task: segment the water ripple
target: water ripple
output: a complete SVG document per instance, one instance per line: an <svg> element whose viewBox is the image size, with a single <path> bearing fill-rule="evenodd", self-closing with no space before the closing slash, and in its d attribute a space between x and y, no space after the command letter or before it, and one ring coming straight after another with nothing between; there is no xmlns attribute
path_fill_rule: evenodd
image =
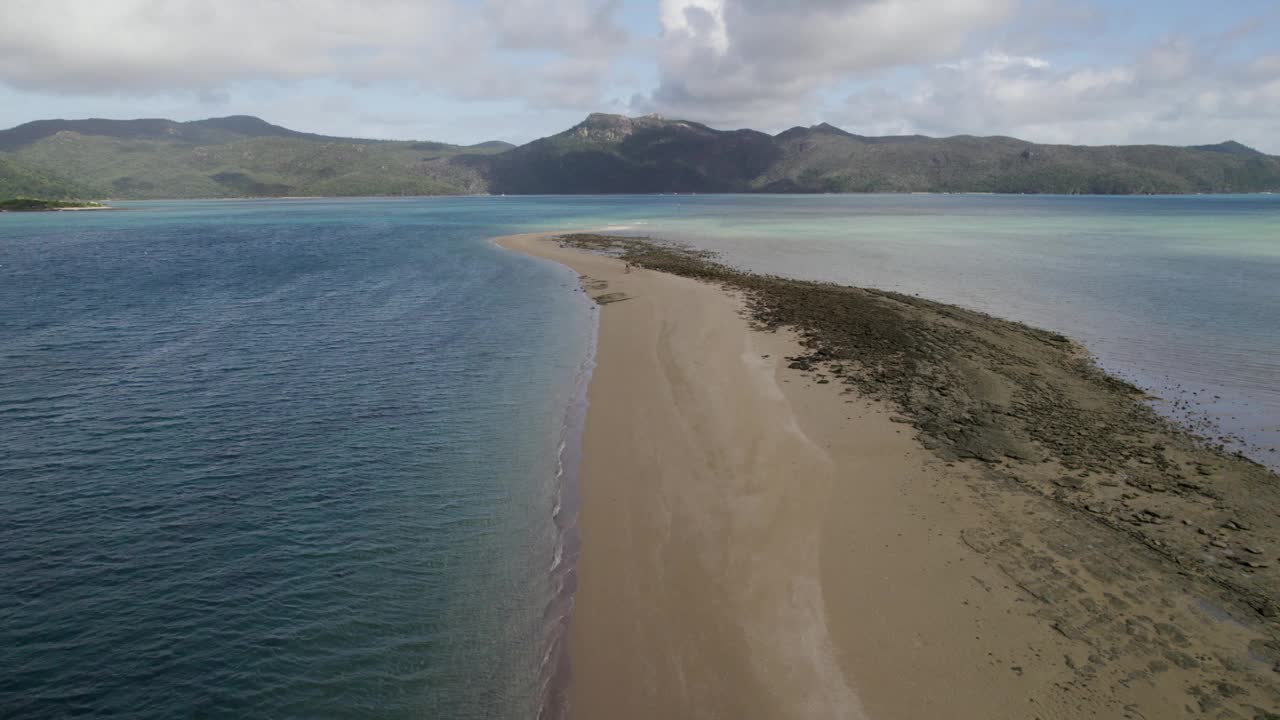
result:
<svg viewBox="0 0 1280 720"><path fill-rule="evenodd" d="M498 252L483 242L491 230L425 223L419 215L372 226L341 211L300 220L256 205L209 216L177 206L173 211L120 215L75 231L50 221L19 233L0 225L0 306L19 311L0 319L0 617L0 717L61 717L73 714L164 718L194 716L521 718L535 711L541 648L529 643L552 593L544 570L553 552L554 441L581 329L573 307L554 303L563 272Z"/></svg>

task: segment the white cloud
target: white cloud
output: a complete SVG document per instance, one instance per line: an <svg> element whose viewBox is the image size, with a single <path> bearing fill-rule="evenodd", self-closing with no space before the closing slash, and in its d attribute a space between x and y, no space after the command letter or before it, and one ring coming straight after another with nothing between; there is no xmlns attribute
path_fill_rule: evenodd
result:
<svg viewBox="0 0 1280 720"><path fill-rule="evenodd" d="M663 0L661 7L660 83L656 89L636 101L640 108L728 124L766 124L796 111L796 105L812 104L816 92L841 80L877 70L949 58L966 48L973 33L1007 18L1016 0L811 0L792 2L777 0Z"/></svg>
<svg viewBox="0 0 1280 720"><path fill-rule="evenodd" d="M1246 56L1240 42L1265 32L1280 18L1242 18L1215 34L1169 35L1132 57L1105 58L1107 17L1097 6L1048 0L663 0L661 7L660 80L656 88L633 99L636 111L657 111L725 127L751 126L774 131L794 124L827 120L862 133L1013 134L1036 140L1081 143L1163 142L1198 143L1236 137L1276 151L1280 128L1280 55ZM842 104L832 94L848 94L847 87L864 87Z"/></svg>
<svg viewBox="0 0 1280 720"><path fill-rule="evenodd" d="M918 80L903 89L875 88L851 95L842 107L831 110L834 121L856 131L870 134L893 133L1012 135L1035 141L1092 144L1152 143L1197 144L1236 139L1276 153L1275 137L1280 136L1280 74L1270 72L1273 59L1262 57L1241 60L1200 50L1188 38L1168 38L1126 62L1061 68L1040 59L1012 57L997 52L925 69Z"/></svg>
<svg viewBox="0 0 1280 720"><path fill-rule="evenodd" d="M703 45L722 55L728 48L728 39L724 17L724 0L661 0L659 8L659 20L664 33L670 38L682 35L682 40Z"/></svg>
<svg viewBox="0 0 1280 720"><path fill-rule="evenodd" d="M394 80L452 94L474 96L492 92L510 98L539 98L543 89L540 80L564 74L555 68L569 60L592 71L589 77L581 72L575 81L597 89L627 37L615 22L616 0L491 0L480 10L466 0L367 0L358 4L339 0L166 0L116 0L93 2L66 0L5 0L0 6L0 82L22 90L48 93L109 94L204 93L211 97L238 82L335 80L356 85ZM564 96L552 81L552 96Z"/></svg>
<svg viewBox="0 0 1280 720"><path fill-rule="evenodd" d="M438 121L474 127L483 114L537 111L500 134L517 137L560 129L553 124L597 110L655 111L719 126L774 130L823 119L862 133L1011 134L1038 140L1073 142L1205 142L1230 137L1276 152L1280 136L1280 54L1265 40L1280 21L1280 13L1250 17L1225 7L1204 10L1217 29L1168 36L1129 57L1115 54L1133 43L1132 17L1106 4L1073 0L645 0L661 31L656 37L638 38L626 31L622 0L98 0L0 0L0 83L33 102L0 109L0 115L20 122L71 107L78 116L137 107L187 107L182 115L245 112L279 101L298 108L307 95L350 94L355 110L306 112L306 130L332 125L397 134ZM413 122L390 122L396 112L406 112Z"/></svg>
<svg viewBox="0 0 1280 720"><path fill-rule="evenodd" d="M152 2L140 0L86 3L52 0L8 0L0 11L0 74L7 83L28 89L85 91L120 89L132 90L208 88L239 79L297 79L341 72L343 65L366 69L385 56L415 48L431 28L453 22L446 3L379 3L363 12L352 12L348 4L327 0L308 5L277 0L261 2Z"/></svg>
<svg viewBox="0 0 1280 720"><path fill-rule="evenodd" d="M629 42L628 34L616 23L616 16L621 6L621 0L498 0L486 0L484 13L485 31L495 35L498 47L526 50L541 50L563 55L610 56Z"/></svg>

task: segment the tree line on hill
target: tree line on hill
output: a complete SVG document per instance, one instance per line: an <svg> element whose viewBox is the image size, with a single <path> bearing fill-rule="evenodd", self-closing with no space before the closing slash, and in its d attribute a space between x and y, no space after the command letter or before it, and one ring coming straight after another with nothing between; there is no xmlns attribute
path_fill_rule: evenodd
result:
<svg viewBox="0 0 1280 720"><path fill-rule="evenodd" d="M1109 146L1046 145L1005 137L858 136L827 124L794 128L774 135L752 130L717 130L698 123L663 118L594 114L566 131L519 146L496 141L464 146L433 142L364 140L301 133L244 115L181 123L167 120L41 120L0 132L0 197L151 199L170 198L480 194L696 193L737 192L796 193L945 192L1099 194L1204 193L1280 191L1280 159L1235 142L1186 147L1151 145Z"/></svg>

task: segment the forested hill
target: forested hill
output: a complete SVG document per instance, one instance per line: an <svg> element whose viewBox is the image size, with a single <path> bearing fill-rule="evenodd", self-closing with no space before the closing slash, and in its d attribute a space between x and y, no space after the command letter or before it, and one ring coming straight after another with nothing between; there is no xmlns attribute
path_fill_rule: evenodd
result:
<svg viewBox="0 0 1280 720"><path fill-rule="evenodd" d="M41 120L0 132L0 196L29 195L50 198L112 198L129 199L320 195L334 196L451 194L484 192L487 188L475 173L448 165L447 159L462 153L481 155L512 149L509 143L491 142L466 147L434 142L385 141L325 136L294 131L245 115L188 122L154 119L128 120ZM23 178L39 178L39 184Z"/></svg>
<svg viewBox="0 0 1280 720"><path fill-rule="evenodd" d="M698 123L660 118L594 114L567 131L517 147L497 141L464 147L436 142L383 141L333 137L297 132L246 115L182 123L165 120L47 120L0 131L0 195L94 198L156 198L315 195L403 195L489 193L866 192L1101 193L1106 194L1280 191L1280 159L1232 141L1191 147L1042 145L1007 137L858 136L827 124L793 128L775 136L752 130L717 130Z"/></svg>
<svg viewBox="0 0 1280 720"><path fill-rule="evenodd" d="M659 192L886 192L1125 193L1251 192L1280 190L1280 160L1234 142L1194 147L1041 145L1007 137L861 137L826 124L793 128L773 136L751 130L720 131L695 123L650 116L638 118L596 114L569 130L488 158L458 158L487 170L488 184L493 192L522 193Z"/></svg>

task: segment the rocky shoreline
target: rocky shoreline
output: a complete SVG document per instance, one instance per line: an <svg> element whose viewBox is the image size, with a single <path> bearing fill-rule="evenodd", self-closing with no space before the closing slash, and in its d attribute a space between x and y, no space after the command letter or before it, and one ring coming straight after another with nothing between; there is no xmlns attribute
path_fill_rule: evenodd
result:
<svg viewBox="0 0 1280 720"><path fill-rule="evenodd" d="M1153 411L1141 390L1099 370L1082 347L1061 335L949 305L897 293L796 280L741 271L720 263L713 254L641 238L569 233L558 239L565 246L613 255L633 265L715 283L743 295L751 318L760 329L794 329L808 352L787 359L790 368L820 382L893 404L899 413L894 420L914 428L919 441L945 462L971 465L989 482L1030 491L1065 512L1079 527L1097 529L1097 542L1147 553L1149 559L1199 588L1232 615L1258 622L1266 637L1251 646L1252 654L1280 668L1280 479L1265 467L1211 444Z"/></svg>
<svg viewBox="0 0 1280 720"><path fill-rule="evenodd" d="M77 202L21 198L0 200L0 212L51 212L111 210L115 208L94 202Z"/></svg>

